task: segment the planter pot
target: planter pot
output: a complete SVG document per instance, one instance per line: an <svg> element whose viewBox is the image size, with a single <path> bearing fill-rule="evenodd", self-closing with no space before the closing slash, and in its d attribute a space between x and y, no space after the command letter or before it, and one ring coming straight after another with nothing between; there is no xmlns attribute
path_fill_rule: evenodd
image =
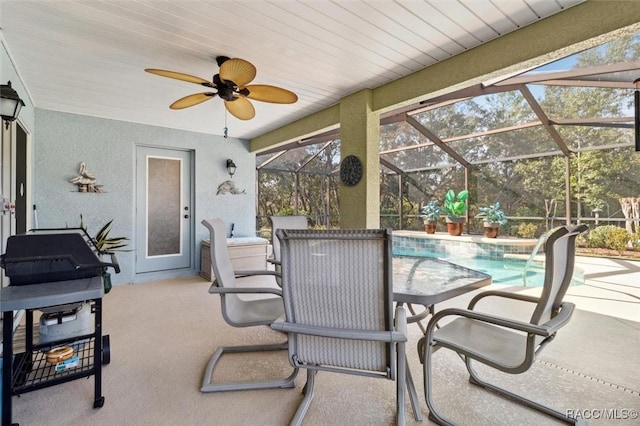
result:
<svg viewBox="0 0 640 426"><path fill-rule="evenodd" d="M104 289L105 294L109 293L112 287L111 277L110 273L105 272L102 276L103 277L103 281Z"/></svg>
<svg viewBox="0 0 640 426"><path fill-rule="evenodd" d="M463 227L467 219L463 217L457 218L453 218L447 217L446 220L448 233L452 236L460 236L462 233Z"/></svg>
<svg viewBox="0 0 640 426"><path fill-rule="evenodd" d="M484 226L484 233L485 237L490 238L496 238L499 234L499 224L489 223L485 223Z"/></svg>
<svg viewBox="0 0 640 426"><path fill-rule="evenodd" d="M426 233L430 234L434 234L436 231L437 226L437 222L433 221L425 221L424 224L424 229Z"/></svg>

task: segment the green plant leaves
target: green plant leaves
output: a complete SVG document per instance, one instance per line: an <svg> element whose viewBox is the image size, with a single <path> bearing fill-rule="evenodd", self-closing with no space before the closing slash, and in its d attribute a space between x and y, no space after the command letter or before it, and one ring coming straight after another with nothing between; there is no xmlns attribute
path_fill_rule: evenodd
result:
<svg viewBox="0 0 640 426"><path fill-rule="evenodd" d="M444 201L443 210L447 216L452 217L459 217L463 216L466 212L468 208L467 202L469 195L469 191L465 190L460 191L457 195L451 188L445 195Z"/></svg>
<svg viewBox="0 0 640 426"><path fill-rule="evenodd" d="M505 225L507 223L507 219L505 214L501 208L499 202L497 202L493 205L484 207L479 207L479 214L475 217L483 218L484 222L489 223L496 223L501 225Z"/></svg>
<svg viewBox="0 0 640 426"><path fill-rule="evenodd" d="M124 242L129 239L125 237L108 237L111 230L111 226L113 219L104 225L98 232L94 238L96 242L96 246L98 250L102 253L106 254L110 254L117 250L126 246L128 244Z"/></svg>
<svg viewBox="0 0 640 426"><path fill-rule="evenodd" d="M113 221L112 219L99 230L93 238L96 249L101 254L111 254L127 246L129 244L125 242L129 240L127 237L110 237L109 235ZM81 220L80 227L86 231L87 231L87 227L83 222L83 218L81 214Z"/></svg>

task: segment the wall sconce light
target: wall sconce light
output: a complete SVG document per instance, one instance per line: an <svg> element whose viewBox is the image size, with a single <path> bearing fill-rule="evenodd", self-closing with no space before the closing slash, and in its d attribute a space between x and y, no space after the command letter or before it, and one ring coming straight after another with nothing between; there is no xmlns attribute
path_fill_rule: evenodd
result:
<svg viewBox="0 0 640 426"><path fill-rule="evenodd" d="M0 85L0 114L5 123L6 128L8 129L11 122L16 120L21 109L25 105L16 92L11 86L11 82L9 80L7 85Z"/></svg>
<svg viewBox="0 0 640 426"><path fill-rule="evenodd" d="M635 86L634 96L635 110L635 118L634 122L635 132L635 150L636 152L640 151L640 77L633 82Z"/></svg>
<svg viewBox="0 0 640 426"><path fill-rule="evenodd" d="M227 158L226 164L226 168L231 178L232 178L236 171L237 167L233 161L234 160L228 159Z"/></svg>

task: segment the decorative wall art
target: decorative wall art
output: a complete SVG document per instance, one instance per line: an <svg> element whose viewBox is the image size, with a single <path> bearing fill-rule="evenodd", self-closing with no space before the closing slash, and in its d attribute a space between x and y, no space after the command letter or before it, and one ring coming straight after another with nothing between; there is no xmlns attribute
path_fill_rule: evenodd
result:
<svg viewBox="0 0 640 426"><path fill-rule="evenodd" d="M95 175L89 172L86 168L85 162L81 162L79 169L79 175L70 180L70 182L78 186L78 192L102 192L101 185L96 185L96 179Z"/></svg>
<svg viewBox="0 0 640 426"><path fill-rule="evenodd" d="M246 190L241 190L237 188L236 189L235 183L231 180L227 180L219 185L217 191L217 195L223 194L230 193L234 195L241 194L246 194Z"/></svg>

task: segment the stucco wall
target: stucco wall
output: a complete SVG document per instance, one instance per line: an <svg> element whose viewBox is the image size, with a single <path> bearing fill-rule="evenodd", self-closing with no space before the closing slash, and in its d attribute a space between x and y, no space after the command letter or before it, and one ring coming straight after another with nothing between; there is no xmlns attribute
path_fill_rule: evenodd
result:
<svg viewBox="0 0 640 426"><path fill-rule="evenodd" d="M134 251L117 253L122 272L114 277L114 284L126 283L193 273L199 269L200 240L208 237L206 230L200 223L203 218L219 217L229 223L235 223L235 236L255 236L255 155L248 153L248 141L204 134L46 110L36 108L35 121L37 132L33 142L33 203L37 206L38 228L75 227L79 225L81 213L91 234L95 234L107 221L114 219L112 236L128 236L131 250L135 247L136 145L192 150L194 158L195 199L193 209L195 215L194 270L135 276ZM88 170L95 175L104 192L100 193L80 193L69 180L77 175L79 165L84 160ZM227 157L233 159L238 167L233 179L237 187L246 190L246 194L232 195L216 195L217 186L229 178L225 166Z"/></svg>

